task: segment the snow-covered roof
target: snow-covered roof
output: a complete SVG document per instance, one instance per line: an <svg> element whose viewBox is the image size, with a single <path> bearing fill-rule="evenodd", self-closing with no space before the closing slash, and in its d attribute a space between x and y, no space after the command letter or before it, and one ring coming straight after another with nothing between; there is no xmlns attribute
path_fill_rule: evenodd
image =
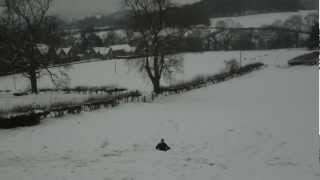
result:
<svg viewBox="0 0 320 180"><path fill-rule="evenodd" d="M45 44L38 44L36 45L39 51L42 55L47 54L49 51L49 46Z"/></svg>
<svg viewBox="0 0 320 180"><path fill-rule="evenodd" d="M121 38L126 38L127 36L127 34L125 30L121 29L114 31L117 36Z"/></svg>
<svg viewBox="0 0 320 180"><path fill-rule="evenodd" d="M66 48L58 48L57 50L57 54L59 54L63 51L66 55L67 54L70 52L71 48L72 47L68 47Z"/></svg>
<svg viewBox="0 0 320 180"><path fill-rule="evenodd" d="M63 51L67 54L70 52L71 48L72 47L68 47L66 48L62 48Z"/></svg>
<svg viewBox="0 0 320 180"><path fill-rule="evenodd" d="M67 47L65 48L59 48L57 51L58 54L62 51L67 54L70 52L71 48L72 47Z"/></svg>
<svg viewBox="0 0 320 180"><path fill-rule="evenodd" d="M111 49L112 48L104 47L95 47L93 48L96 54L97 53L98 53L102 55L106 55L109 54L109 53Z"/></svg>
<svg viewBox="0 0 320 180"><path fill-rule="evenodd" d="M113 45L109 47L114 51L118 51L122 50L126 52L134 52L136 48L131 46L128 44L122 44L118 45Z"/></svg>
<svg viewBox="0 0 320 180"><path fill-rule="evenodd" d="M57 54L61 54L59 53L63 50L60 48L59 47L56 51Z"/></svg>

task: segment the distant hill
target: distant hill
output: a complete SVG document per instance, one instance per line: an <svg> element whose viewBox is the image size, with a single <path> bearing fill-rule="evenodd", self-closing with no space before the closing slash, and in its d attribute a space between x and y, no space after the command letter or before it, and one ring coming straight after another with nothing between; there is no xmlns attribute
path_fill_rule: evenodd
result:
<svg viewBox="0 0 320 180"><path fill-rule="evenodd" d="M303 17L303 18L307 16L308 14L315 13L316 15L317 11L315 10L302 10L304 11L290 12L285 12L267 13L263 13L259 14L242 16L232 17L226 17L212 18L211 21L211 26L216 26L216 23L220 21L231 22L235 24L241 25L241 27L252 27L256 28L261 27L265 25L270 25L274 23L274 22L278 20L282 22L286 21L287 20L291 17L295 15L299 15Z"/></svg>
<svg viewBox="0 0 320 180"><path fill-rule="evenodd" d="M317 9L318 11L319 5L319 0L300 0L300 3L303 9Z"/></svg>
<svg viewBox="0 0 320 180"><path fill-rule="evenodd" d="M191 4L184 5L171 9L169 13L171 23L179 23L183 25L194 24L209 24L209 19L218 17L237 16L265 13L278 12L286 12L302 10L318 10L319 4L318 0L201 0L201 1ZM95 27L118 26L122 26L126 25L128 21L127 16L129 12L128 10L122 10L115 13L107 15L97 16L92 16L84 18L80 20L75 21L69 24L69 28L82 29L86 27Z"/></svg>
<svg viewBox="0 0 320 180"><path fill-rule="evenodd" d="M70 23L68 23L67 28L70 29L84 29L90 27L96 27L96 28L109 26L122 26L126 23L126 19L128 12L129 11L123 10L107 15L102 14L89 16L81 19L79 20L74 21Z"/></svg>

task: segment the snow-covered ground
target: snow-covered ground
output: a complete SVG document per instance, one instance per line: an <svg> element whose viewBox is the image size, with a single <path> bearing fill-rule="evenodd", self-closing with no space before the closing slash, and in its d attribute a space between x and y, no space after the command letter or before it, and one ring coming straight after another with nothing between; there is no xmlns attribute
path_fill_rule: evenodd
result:
<svg viewBox="0 0 320 180"><path fill-rule="evenodd" d="M21 179L26 180L86 180L90 179L99 180L174 180L192 180L196 179L207 180L251 180L255 179L264 180L315 180L320 178L320 168L318 160L318 151L320 147L320 141L317 135L318 85L318 68L303 66L289 68L282 66L276 66L276 59L268 59L271 65L265 69L213 86L192 91L184 94L158 98L154 103L122 105L113 109L105 109L76 116L69 116L59 119L47 119L39 126L0 131L0 179L7 180ZM173 149L166 153L154 151L154 147L160 138L164 138Z"/></svg>
<svg viewBox="0 0 320 180"><path fill-rule="evenodd" d="M216 23L222 20L224 21L229 19L233 20L233 21L241 24L243 28L244 27L260 27L264 25L270 25L276 21L277 20L281 20L282 22L286 20L290 17L294 15L300 15L303 17L304 17L310 13L318 13L318 11L314 10L302 10L304 11L290 12L268 13L257 14L253 15L242 16L232 17L213 18L211 18L211 25L215 27Z"/></svg>
<svg viewBox="0 0 320 180"><path fill-rule="evenodd" d="M110 60L108 61L104 61L92 62L80 64L76 64L71 67L67 68L66 72L69 74L71 87L78 86L108 86L112 85L145 91L151 91L152 86L148 79L142 77L141 73L131 66L124 60ZM215 74L222 70L224 66L224 61L234 58L239 60L240 56L240 51L211 51L213 52L195 53L191 53L181 54L184 58L184 72L177 75L175 80L170 83L175 83L178 81L189 80L198 75ZM248 51L242 51L242 58L243 64L259 61L272 65L286 64L288 60L298 55L309 52L303 49L284 49L280 50ZM28 87L29 81L25 78L18 75L13 76L0 77L0 90L4 90L9 89L14 90L15 88L24 90ZM42 77L39 82L39 87L53 87L49 77Z"/></svg>
<svg viewBox="0 0 320 180"><path fill-rule="evenodd" d="M92 62L80 64L76 64L66 70L70 77L70 86L93 86L114 85L128 88L133 90L137 89L143 92L149 93L152 89L152 86L148 79L143 77L138 71L124 60L112 60L110 61L104 61ZM224 61L234 58L239 60L240 56L240 51L220 51L218 52L190 53L182 54L184 58L184 72L176 75L175 79L170 82L162 82L165 83L176 83L180 81L189 80L196 77L196 76L216 74L223 69L225 65ZM32 104L44 105L48 105L60 102L78 102L83 101L89 97L89 95L75 95L71 94L67 95L63 95L52 93L35 96L32 95L15 98L11 93L0 93L0 110L7 111L17 106ZM284 66L287 64L287 60L307 52L306 50L300 49L281 49L283 50L263 51L244 51L241 53L242 59L242 63L245 64L259 61L267 64L270 66ZM13 76L0 77L0 89L4 90L9 89L14 90L15 85L19 89L24 89L28 86L29 81L18 75ZM52 85L49 77L40 78L39 87L51 87Z"/></svg>

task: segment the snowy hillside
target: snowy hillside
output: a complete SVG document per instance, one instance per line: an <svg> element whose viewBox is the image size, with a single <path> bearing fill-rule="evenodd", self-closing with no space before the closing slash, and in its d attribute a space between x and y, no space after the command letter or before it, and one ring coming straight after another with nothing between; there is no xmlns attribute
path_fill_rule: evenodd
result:
<svg viewBox="0 0 320 180"><path fill-rule="evenodd" d="M40 126L0 131L0 179L7 180L21 179L26 180L86 180L90 179L101 180L164 180L196 180L251 180L255 179L264 180L315 180L320 178L320 169L317 155L320 143L316 128L318 96L317 87L318 69L314 67L306 67L302 66L290 68L272 66L276 59L269 59L270 66L262 70L213 86L197 90L181 95L163 97L152 103L123 105L113 109L101 110L90 113L84 113L79 116L69 116L59 119L46 119ZM166 153L156 152L153 147L160 139L164 137L173 150Z"/></svg>
<svg viewBox="0 0 320 180"><path fill-rule="evenodd" d="M128 88L130 90L139 90L146 94L150 93L152 90L152 85L149 80L145 77L127 61L123 60L113 60L109 61L104 61L92 62L80 64L76 64L66 70L70 77L70 87L81 86L115 86ZM184 57L184 71L176 75L174 80L168 81L163 81L162 84L175 84L184 81L190 80L196 77L204 75L211 75L219 73L225 66L225 61L234 58L239 60L240 56L240 51L221 51L219 52L189 53L180 55ZM15 97L10 93L0 92L0 112L4 113L16 108L19 106L26 106L34 104L41 106L48 106L55 104L70 102L76 103L84 101L95 95L79 94L72 94L56 93L42 94L38 96L31 95L20 97ZM287 60L308 52L307 50L299 49L281 49L283 50L261 51L244 51L241 53L242 57L242 64L261 62L273 67L287 67ZM15 86L19 89L23 90L27 88L29 81L23 77L17 75L13 76L0 77L0 90L4 90L9 89L14 90ZM49 77L44 77L40 79L39 86L44 88L49 87L53 87L52 83Z"/></svg>
<svg viewBox="0 0 320 180"><path fill-rule="evenodd" d="M230 15L298 9L300 1L306 4L302 9L307 9L315 0L169 0L165 1L137 0L125 1L117 5L104 0L105 6L99 7L98 2L72 1L61 1L61 5L69 15L82 8L84 14L97 14L68 23L56 5L51 5L51 0L21 0L7 3L9 15L3 23L1 30L5 36L0 37L1 74L23 71L27 74L0 75L0 180L320 180L320 174L319 97L319 67L316 62L318 54L316 21L318 10L256 14L244 16L215 18L226 14ZM69 31L60 33L58 26ZM118 9L123 9L111 15L105 15ZM56 18L51 16L54 11L58 13ZM212 51L199 52L205 49ZM173 52L186 52L178 54Z"/></svg>
<svg viewBox="0 0 320 180"><path fill-rule="evenodd" d="M230 19L228 20L233 20L234 22L239 23L243 26L241 27L260 27L264 25L270 25L276 21L277 20L285 21L286 20L290 17L294 15L300 15L304 17L310 13L318 13L318 11L312 10L304 10L306 11L290 12L268 13L243 16L233 17L229 17L215 18L211 19L211 25L215 27L216 23L222 20L224 21Z"/></svg>
<svg viewBox="0 0 320 180"><path fill-rule="evenodd" d="M143 91L151 91L152 87L150 82L141 75L136 69L129 65L127 61L123 60L109 60L111 61L89 62L91 63L76 64L66 70L71 78L70 86L72 87L82 85L94 86L109 85L117 85L121 87L125 87L131 89L137 89ZM189 80L198 75L217 74L224 66L224 61L234 58L239 60L240 55L240 51L220 51L218 52L190 53L181 55L184 57L184 72L177 75L175 80L170 83L174 83L185 80ZM283 50L263 51L242 51L242 60L243 64L260 61L273 66L287 64L287 60L288 60L309 51L302 49L281 49ZM4 90L9 89L14 90L16 84L17 89L26 89L29 83L28 80L23 77L17 75L15 76L0 77L0 90ZM39 87L51 87L52 84L49 77L44 77L40 79ZM167 84L171 82L163 82Z"/></svg>

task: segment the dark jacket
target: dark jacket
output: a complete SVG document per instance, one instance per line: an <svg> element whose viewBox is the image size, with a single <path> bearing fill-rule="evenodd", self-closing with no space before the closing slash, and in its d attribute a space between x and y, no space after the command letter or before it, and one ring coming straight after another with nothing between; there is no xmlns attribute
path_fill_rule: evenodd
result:
<svg viewBox="0 0 320 180"><path fill-rule="evenodd" d="M170 150L170 147L165 143L163 142L159 142L161 143L157 144L156 149L160 151L166 151Z"/></svg>

